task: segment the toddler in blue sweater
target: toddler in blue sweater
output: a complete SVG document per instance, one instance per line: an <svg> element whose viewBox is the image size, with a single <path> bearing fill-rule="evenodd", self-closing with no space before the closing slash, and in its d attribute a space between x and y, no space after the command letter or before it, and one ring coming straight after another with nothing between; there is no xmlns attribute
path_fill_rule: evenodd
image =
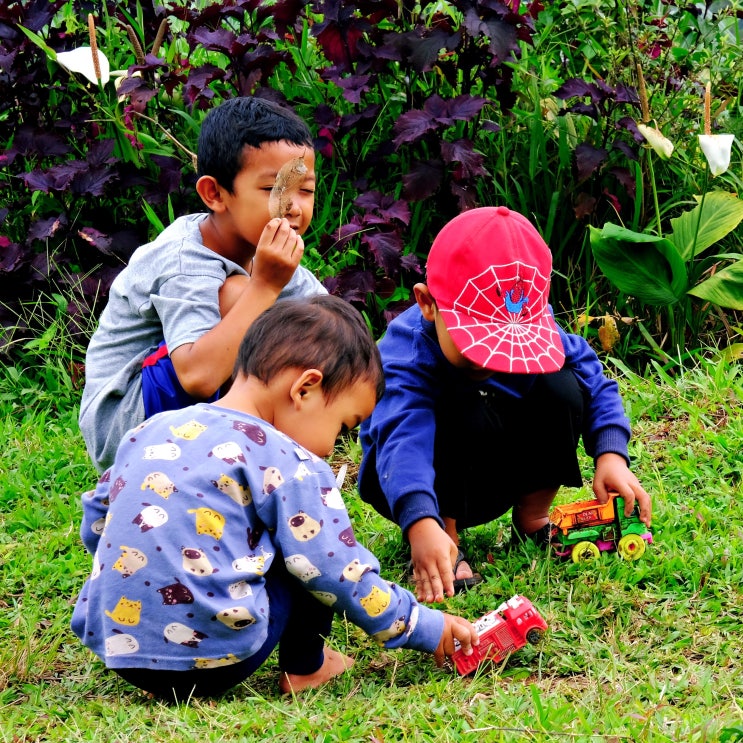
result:
<svg viewBox="0 0 743 743"><path fill-rule="evenodd" d="M378 560L356 540L341 493L326 461L341 429L353 429L369 415L384 389L379 352L358 311L339 298L321 295L308 300L281 300L255 319L239 348L234 384L219 401L156 414L124 436L112 466L101 477L95 490L83 496L82 540L93 556L92 571L78 598L72 618L72 631L111 669L136 686L169 700L220 694L252 675L278 644L281 692L319 686L351 666L351 658L325 645L334 613L342 613L387 648L405 647L433 653L439 664L454 651L455 638L470 655L478 636L469 621L420 605L411 592L380 578Z"/></svg>
<svg viewBox="0 0 743 743"><path fill-rule="evenodd" d="M379 344L386 383L385 395L361 428L363 455L358 484L362 498L400 526L410 545L413 572L419 601L437 601L482 579L470 569L459 546L459 530L488 522L511 510L513 530L518 538L548 541L548 513L560 486L580 487L582 479L576 452L580 437L595 462L593 490L602 503L613 489L625 498L628 513L638 503L642 520L650 526L651 499L629 467L628 448L630 429L616 382L605 377L602 364L585 339L558 328L548 303L552 258L548 247L528 219L504 207L485 207L464 212L448 223L435 238L426 265L427 282L414 285L416 304L393 320Z"/></svg>

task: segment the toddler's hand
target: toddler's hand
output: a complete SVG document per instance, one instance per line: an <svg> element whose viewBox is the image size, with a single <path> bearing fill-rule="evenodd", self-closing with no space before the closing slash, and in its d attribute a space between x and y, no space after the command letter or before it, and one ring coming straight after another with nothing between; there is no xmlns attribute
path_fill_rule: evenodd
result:
<svg viewBox="0 0 743 743"><path fill-rule="evenodd" d="M473 646L479 645L479 637L474 626L464 618L444 613L444 628L440 642L434 654L437 666L442 667L445 658L451 657L455 649L454 640L458 640L465 656L471 655Z"/></svg>

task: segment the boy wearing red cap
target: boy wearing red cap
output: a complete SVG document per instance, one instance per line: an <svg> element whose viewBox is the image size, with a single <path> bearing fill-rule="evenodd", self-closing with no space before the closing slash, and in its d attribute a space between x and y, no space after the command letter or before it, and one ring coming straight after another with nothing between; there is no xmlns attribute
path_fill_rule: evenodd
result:
<svg viewBox="0 0 743 743"><path fill-rule="evenodd" d="M628 512L638 502L642 521L650 526L651 499L628 466L629 424L616 383L605 376L602 364L584 338L559 329L548 303L552 260L548 246L528 219L504 207L485 207L464 212L449 222L435 238L427 262L427 283L414 285L415 305L392 321L379 345L385 371L386 393L360 431L364 455L359 475L360 496L399 525L408 541L419 601L437 601L482 579L471 570L459 548L459 530L488 522L511 510L515 535L544 544L548 539L548 513L560 486L581 487L582 479L576 449L582 435L585 451L595 459L594 494L603 503L612 489L624 496Z"/></svg>

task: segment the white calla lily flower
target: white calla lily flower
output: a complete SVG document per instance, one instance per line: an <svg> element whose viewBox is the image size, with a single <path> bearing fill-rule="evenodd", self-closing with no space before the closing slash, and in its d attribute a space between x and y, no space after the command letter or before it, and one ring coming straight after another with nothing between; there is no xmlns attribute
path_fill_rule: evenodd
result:
<svg viewBox="0 0 743 743"><path fill-rule="evenodd" d="M58 52L56 58L58 63L70 72L81 74L94 84L98 84L93 58L93 52L90 46L84 46L65 52ZM110 65L108 60L104 54L97 48L96 51L100 69L101 83L105 85L110 80Z"/></svg>
<svg viewBox="0 0 743 743"><path fill-rule="evenodd" d="M669 159L674 149L673 143L662 134L658 129L639 122L637 128L649 144L658 155L665 159Z"/></svg>
<svg viewBox="0 0 743 743"><path fill-rule="evenodd" d="M730 164L732 145L735 138L733 134L705 134L698 136L700 146L707 160L711 172L713 176L718 176L726 172Z"/></svg>

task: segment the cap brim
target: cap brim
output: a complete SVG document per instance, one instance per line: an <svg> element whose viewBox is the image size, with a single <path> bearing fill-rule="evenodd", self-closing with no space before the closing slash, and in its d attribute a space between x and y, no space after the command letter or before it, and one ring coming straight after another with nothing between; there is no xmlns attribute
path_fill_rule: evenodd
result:
<svg viewBox="0 0 743 743"><path fill-rule="evenodd" d="M484 322L459 311L439 309L453 343L466 359L486 369L499 372L536 374L560 371L565 360L564 348L555 322L549 311L538 318L531 318L529 322Z"/></svg>

